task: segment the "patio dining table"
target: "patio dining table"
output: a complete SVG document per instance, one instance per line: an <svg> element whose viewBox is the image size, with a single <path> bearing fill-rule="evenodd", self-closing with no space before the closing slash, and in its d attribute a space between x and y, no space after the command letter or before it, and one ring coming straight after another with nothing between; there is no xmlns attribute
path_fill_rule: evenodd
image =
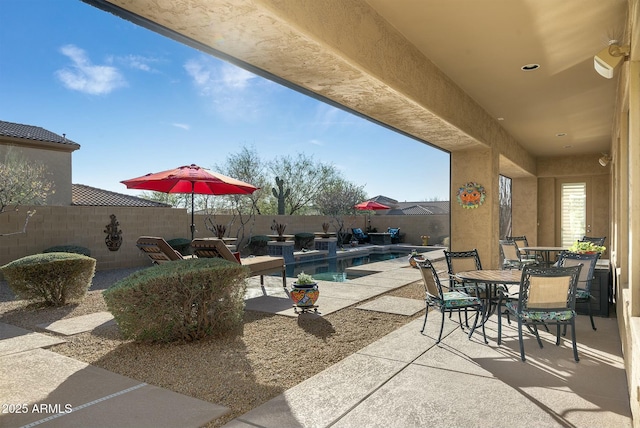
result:
<svg viewBox="0 0 640 428"><path fill-rule="evenodd" d="M484 306L481 323L483 325L495 311L497 306L498 290L498 285L502 285L508 290L509 285L519 284L521 280L522 271L514 269L509 271L508 269L502 270L487 269L485 270L475 270L459 272L455 276L464 282L479 283L486 284L486 291L482 297Z"/></svg>

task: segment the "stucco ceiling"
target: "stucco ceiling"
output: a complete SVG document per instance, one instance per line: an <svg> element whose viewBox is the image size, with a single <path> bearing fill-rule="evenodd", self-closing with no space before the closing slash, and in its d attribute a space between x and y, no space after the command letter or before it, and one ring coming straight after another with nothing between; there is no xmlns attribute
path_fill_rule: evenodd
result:
<svg viewBox="0 0 640 428"><path fill-rule="evenodd" d="M475 144L492 144L492 135L514 148L503 163L512 169L521 159L606 152L610 146L618 70L614 79L606 79L594 72L593 57L613 38L622 38L626 20L627 0L621 0L292 0L84 0L145 26L226 58L267 77L271 77L349 108L446 150L455 150ZM437 77L435 88L417 96L421 86L402 80L412 75L412 69ZM533 63L541 65L536 71L522 71L520 67ZM469 105L469 112L452 111L455 105ZM488 130L466 122L491 122ZM393 58L391 54L397 45L403 48L400 56ZM440 104L429 105L429 100L439 98ZM447 97L454 97L458 103L447 103Z"/></svg>

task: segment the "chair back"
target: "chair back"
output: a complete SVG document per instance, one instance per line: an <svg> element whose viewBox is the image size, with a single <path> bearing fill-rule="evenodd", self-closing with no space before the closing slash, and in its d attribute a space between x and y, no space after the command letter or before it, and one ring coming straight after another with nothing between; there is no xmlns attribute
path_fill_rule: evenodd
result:
<svg viewBox="0 0 640 428"><path fill-rule="evenodd" d="M181 254L175 250L161 237L142 236L137 239L136 246L149 257L154 264L158 264L171 261L182 260L183 258Z"/></svg>
<svg viewBox="0 0 640 428"><path fill-rule="evenodd" d="M513 264L520 265L521 261L521 255L518 246L516 242L512 240L500 240L499 243L501 256L503 261L503 267L513 266Z"/></svg>
<svg viewBox="0 0 640 428"><path fill-rule="evenodd" d="M604 246L605 241L607 236L603 237L591 237L584 235L580 241L592 242L596 245L600 246Z"/></svg>
<svg viewBox="0 0 640 428"><path fill-rule="evenodd" d="M400 228L393 228L389 227L387 231L391 236L392 239L397 238L399 238L400 230Z"/></svg>
<svg viewBox="0 0 640 428"><path fill-rule="evenodd" d="M199 258L221 258L236 263L241 263L225 244L223 240L216 238L197 238L192 241L191 245L194 253Z"/></svg>
<svg viewBox="0 0 640 428"><path fill-rule="evenodd" d="M458 252L444 251L445 258L447 263L448 271L449 275L454 275L460 272L474 270L482 270L482 267L477 249L472 249L474 250Z"/></svg>
<svg viewBox="0 0 640 428"><path fill-rule="evenodd" d="M519 293L518 312L533 310L537 312L550 312L569 309L574 310L575 308L577 284L582 265L565 267L550 267L524 266Z"/></svg>
<svg viewBox="0 0 640 428"><path fill-rule="evenodd" d="M514 241L518 244L519 247L527 247L529 246L527 238L525 235L521 235L523 236L508 236L504 239Z"/></svg>
<svg viewBox="0 0 640 428"><path fill-rule="evenodd" d="M352 228L352 232L354 236L358 239L366 239L367 237L367 235L359 228Z"/></svg>
<svg viewBox="0 0 640 428"><path fill-rule="evenodd" d="M422 275L423 283L427 296L438 299L443 300L443 293L442 286L436 271L431 262L427 259L424 260L417 263L417 265Z"/></svg>
<svg viewBox="0 0 640 428"><path fill-rule="evenodd" d="M565 267L580 265L584 266L582 267L578 281L578 287L590 292L591 284L594 277L594 273L599 255L598 253L589 254L573 253L565 251L559 255L558 266Z"/></svg>

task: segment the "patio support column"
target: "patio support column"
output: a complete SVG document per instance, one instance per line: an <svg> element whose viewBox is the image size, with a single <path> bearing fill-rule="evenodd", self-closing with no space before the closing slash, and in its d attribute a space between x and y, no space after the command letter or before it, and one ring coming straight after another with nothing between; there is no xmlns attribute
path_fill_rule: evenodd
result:
<svg viewBox="0 0 640 428"><path fill-rule="evenodd" d="M640 268L640 238L640 217L636 214L640 212L640 100L637 95L640 90L640 61L631 61L629 72L629 132L628 159L629 186L628 190L629 200L628 212L629 220L629 257L627 265L629 274L630 308L632 317L640 317Z"/></svg>
<svg viewBox="0 0 640 428"><path fill-rule="evenodd" d="M484 268L499 268L499 251L498 247L499 233L499 201L498 197L499 155L497 151L490 148L475 148L451 153L451 231L450 246L452 251L462 251L477 248ZM486 197L484 203L477 208L463 208L457 201L457 190L467 182L475 182L485 187Z"/></svg>

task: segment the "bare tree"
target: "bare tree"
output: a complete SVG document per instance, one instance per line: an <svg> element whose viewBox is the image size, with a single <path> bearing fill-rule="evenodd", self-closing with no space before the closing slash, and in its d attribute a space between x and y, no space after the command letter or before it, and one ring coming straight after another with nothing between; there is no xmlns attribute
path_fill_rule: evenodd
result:
<svg viewBox="0 0 640 428"><path fill-rule="evenodd" d="M40 205L45 203L47 197L55 192L53 182L47 178L48 173L44 165L36 162L28 162L10 149L6 154L4 160L0 165L0 214L10 210L18 210L19 205ZM28 211L22 231L13 232L1 235L0 236L10 235L20 233L25 233L29 219L36 211Z"/></svg>
<svg viewBox="0 0 640 428"><path fill-rule="evenodd" d="M255 148L250 148L243 146L239 153L228 155L225 165L217 165L216 170L224 174L252 185L259 189L249 195L230 195L217 197L225 201L228 208L233 213L233 218L229 226L237 221L240 222L236 236L239 244L244 241L246 236L248 240L252 235L255 216L260 214L258 201L264 199L270 190L269 181L265 169L264 163L260 159Z"/></svg>
<svg viewBox="0 0 640 428"><path fill-rule="evenodd" d="M363 186L358 186L345 180L340 177L338 177L325 184L316 198L316 207L321 214L332 216L332 224L338 238L338 242L341 248L347 233L343 216L354 212L354 205L363 200L368 199Z"/></svg>
<svg viewBox="0 0 640 428"><path fill-rule="evenodd" d="M285 204L288 215L304 213L305 208L309 208L316 203L316 198L327 184L336 179L340 178L336 168L332 165L314 161L310 156L300 153L294 158L287 156L272 161L269 165L272 175L278 177L289 191L285 198Z"/></svg>

